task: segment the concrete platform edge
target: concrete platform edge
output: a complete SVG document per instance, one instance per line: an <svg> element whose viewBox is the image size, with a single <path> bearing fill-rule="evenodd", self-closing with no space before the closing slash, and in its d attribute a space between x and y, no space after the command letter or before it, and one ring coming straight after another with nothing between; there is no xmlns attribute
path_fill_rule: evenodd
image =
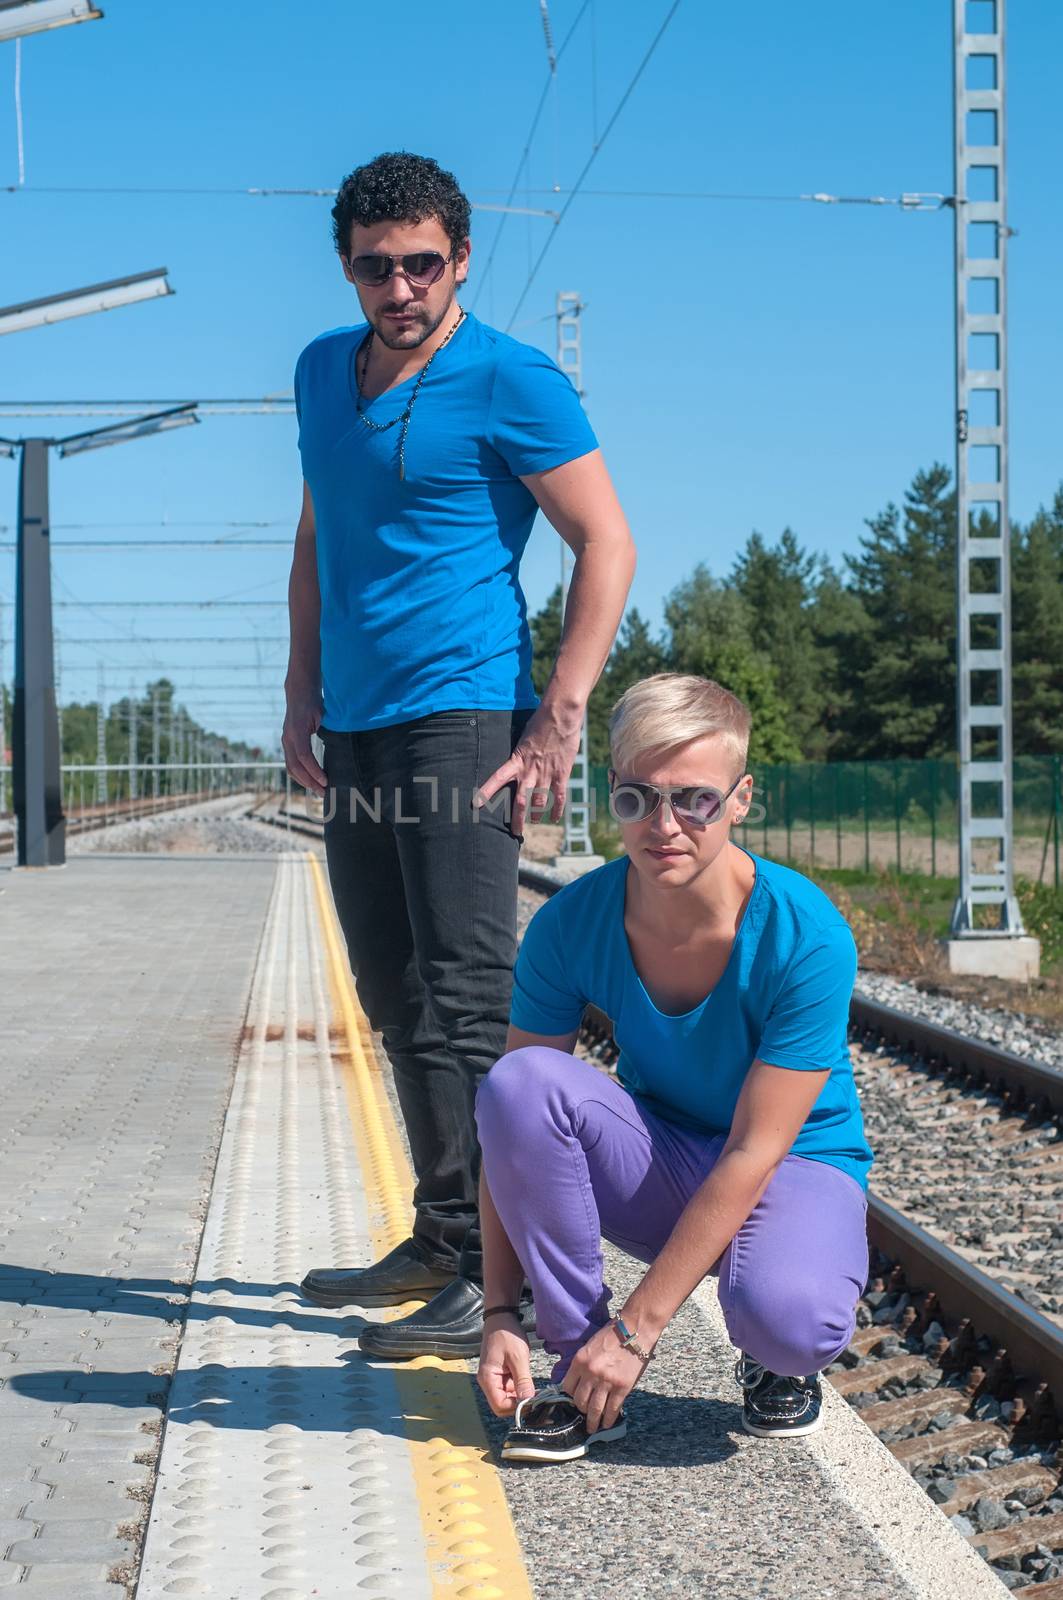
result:
<svg viewBox="0 0 1063 1600"><path fill-rule="evenodd" d="M824 1430L805 1439L779 1442L778 1449L806 1448L840 1499L852 1509L881 1551L885 1562L915 1588L921 1600L999 1600L1008 1590L847 1403L834 1390L827 1379L824 1383ZM716 1335L725 1342L729 1339L714 1287L700 1286L691 1298Z"/></svg>

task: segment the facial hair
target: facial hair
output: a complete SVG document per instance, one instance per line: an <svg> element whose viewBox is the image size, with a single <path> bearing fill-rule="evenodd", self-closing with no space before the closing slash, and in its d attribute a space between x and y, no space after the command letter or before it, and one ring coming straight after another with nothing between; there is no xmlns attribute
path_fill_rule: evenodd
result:
<svg viewBox="0 0 1063 1600"><path fill-rule="evenodd" d="M386 347L397 350L417 349L437 330L450 311L454 303L453 291L437 316L420 323L416 320L411 327L400 330L391 329L385 320L385 313L404 309L403 307L386 305L379 308L371 322L375 334ZM419 319L420 311L415 309L414 317Z"/></svg>

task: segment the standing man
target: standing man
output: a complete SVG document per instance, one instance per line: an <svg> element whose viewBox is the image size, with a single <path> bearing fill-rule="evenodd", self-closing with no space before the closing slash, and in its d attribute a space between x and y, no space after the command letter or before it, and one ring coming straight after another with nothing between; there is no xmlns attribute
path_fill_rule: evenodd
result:
<svg viewBox="0 0 1063 1600"><path fill-rule="evenodd" d="M318 1304L374 1307L421 1299L428 1303L403 1320L366 1327L359 1342L367 1354L388 1358L477 1354L483 1325L482 1261L477 1199L480 1158L472 1109L478 1082L505 1049L515 952L518 854L529 800L559 821L588 698L612 647L634 571L634 546L594 436L571 382L547 356L478 322L455 299L470 270L469 204L453 176L426 157L383 154L345 179L333 209L335 245L366 321L323 334L302 351L294 379L304 486L289 589L291 640L283 746L288 769L299 784L327 797L325 839L330 880L361 1003L392 1064L416 1175L412 1236L374 1265L311 1270L301 1287ZM531 645L518 569L538 507L576 555L562 641L541 703L530 681ZM325 745L322 767L310 750L315 730Z"/></svg>

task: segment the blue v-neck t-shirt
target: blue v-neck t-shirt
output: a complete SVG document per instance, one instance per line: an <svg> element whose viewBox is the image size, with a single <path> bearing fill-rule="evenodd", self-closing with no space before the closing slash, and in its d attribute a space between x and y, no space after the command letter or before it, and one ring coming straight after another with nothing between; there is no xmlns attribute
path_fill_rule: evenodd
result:
<svg viewBox="0 0 1063 1600"><path fill-rule="evenodd" d="M755 1058L780 1068L809 1071L829 1069L830 1075L793 1145L791 1153L837 1166L866 1188L872 1154L865 1139L847 1041L849 1003L856 972L856 947L848 924L824 892L795 870L749 853L756 874L724 972L710 993L695 1008L675 1016L658 1010L635 968L623 923L629 859L624 855L566 885L538 910L523 935L514 975L510 1022L519 1029L549 1036L565 1035L579 1026L586 1004L594 1004L611 1019L620 1054L616 1069L622 1086L665 1119L714 1134L729 1132L742 1085Z"/></svg>
<svg viewBox="0 0 1063 1600"><path fill-rule="evenodd" d="M537 510L537 502L520 477L545 472L597 449L597 441L571 381L545 353L496 331L469 313L433 360L414 403L405 446L406 479L399 479L400 422L382 432L369 428L358 413L354 358L368 331L368 323L327 331L303 349L294 374L300 453L315 512L324 721L334 731L357 731L411 720L442 709L532 709L538 702L531 678L532 647L518 570ZM417 374L363 405L365 415L380 425L402 416L417 382Z"/></svg>

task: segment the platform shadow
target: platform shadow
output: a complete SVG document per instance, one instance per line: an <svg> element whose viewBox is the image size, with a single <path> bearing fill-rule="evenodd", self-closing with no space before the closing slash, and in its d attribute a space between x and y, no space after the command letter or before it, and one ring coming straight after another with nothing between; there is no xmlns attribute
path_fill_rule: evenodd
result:
<svg viewBox="0 0 1063 1600"><path fill-rule="evenodd" d="M144 1316L169 1323L203 1323L222 1315L241 1328L271 1330L284 1326L296 1332L330 1332L347 1338L359 1332L368 1319L353 1310L340 1316L320 1314L312 1305L257 1309L225 1303L205 1305L190 1298L194 1293L202 1296L223 1292L236 1296L272 1299L282 1294L300 1294L296 1282L250 1283L230 1278L198 1279L191 1283L164 1278L136 1277L124 1278L66 1272L51 1272L19 1265L0 1263L0 1304L82 1309L91 1314Z"/></svg>
<svg viewBox="0 0 1063 1600"><path fill-rule="evenodd" d="M481 1412L469 1372L443 1368L399 1369L362 1361L333 1366L271 1367L214 1364L177 1372L170 1381L146 1371L123 1373L64 1368L18 1374L17 1366L5 1370L6 1386L12 1393L69 1409L77 1406L140 1407L164 1402L168 1423L259 1432L284 1424L301 1432L346 1435L362 1430L421 1443L442 1438L451 1446L473 1450L484 1459L496 1460L508 1423ZM739 1427L740 1407L712 1399L689 1398L638 1389L628 1403L629 1432L625 1439L608 1445L608 1459L647 1466L705 1465L728 1458L737 1448L732 1432Z"/></svg>

